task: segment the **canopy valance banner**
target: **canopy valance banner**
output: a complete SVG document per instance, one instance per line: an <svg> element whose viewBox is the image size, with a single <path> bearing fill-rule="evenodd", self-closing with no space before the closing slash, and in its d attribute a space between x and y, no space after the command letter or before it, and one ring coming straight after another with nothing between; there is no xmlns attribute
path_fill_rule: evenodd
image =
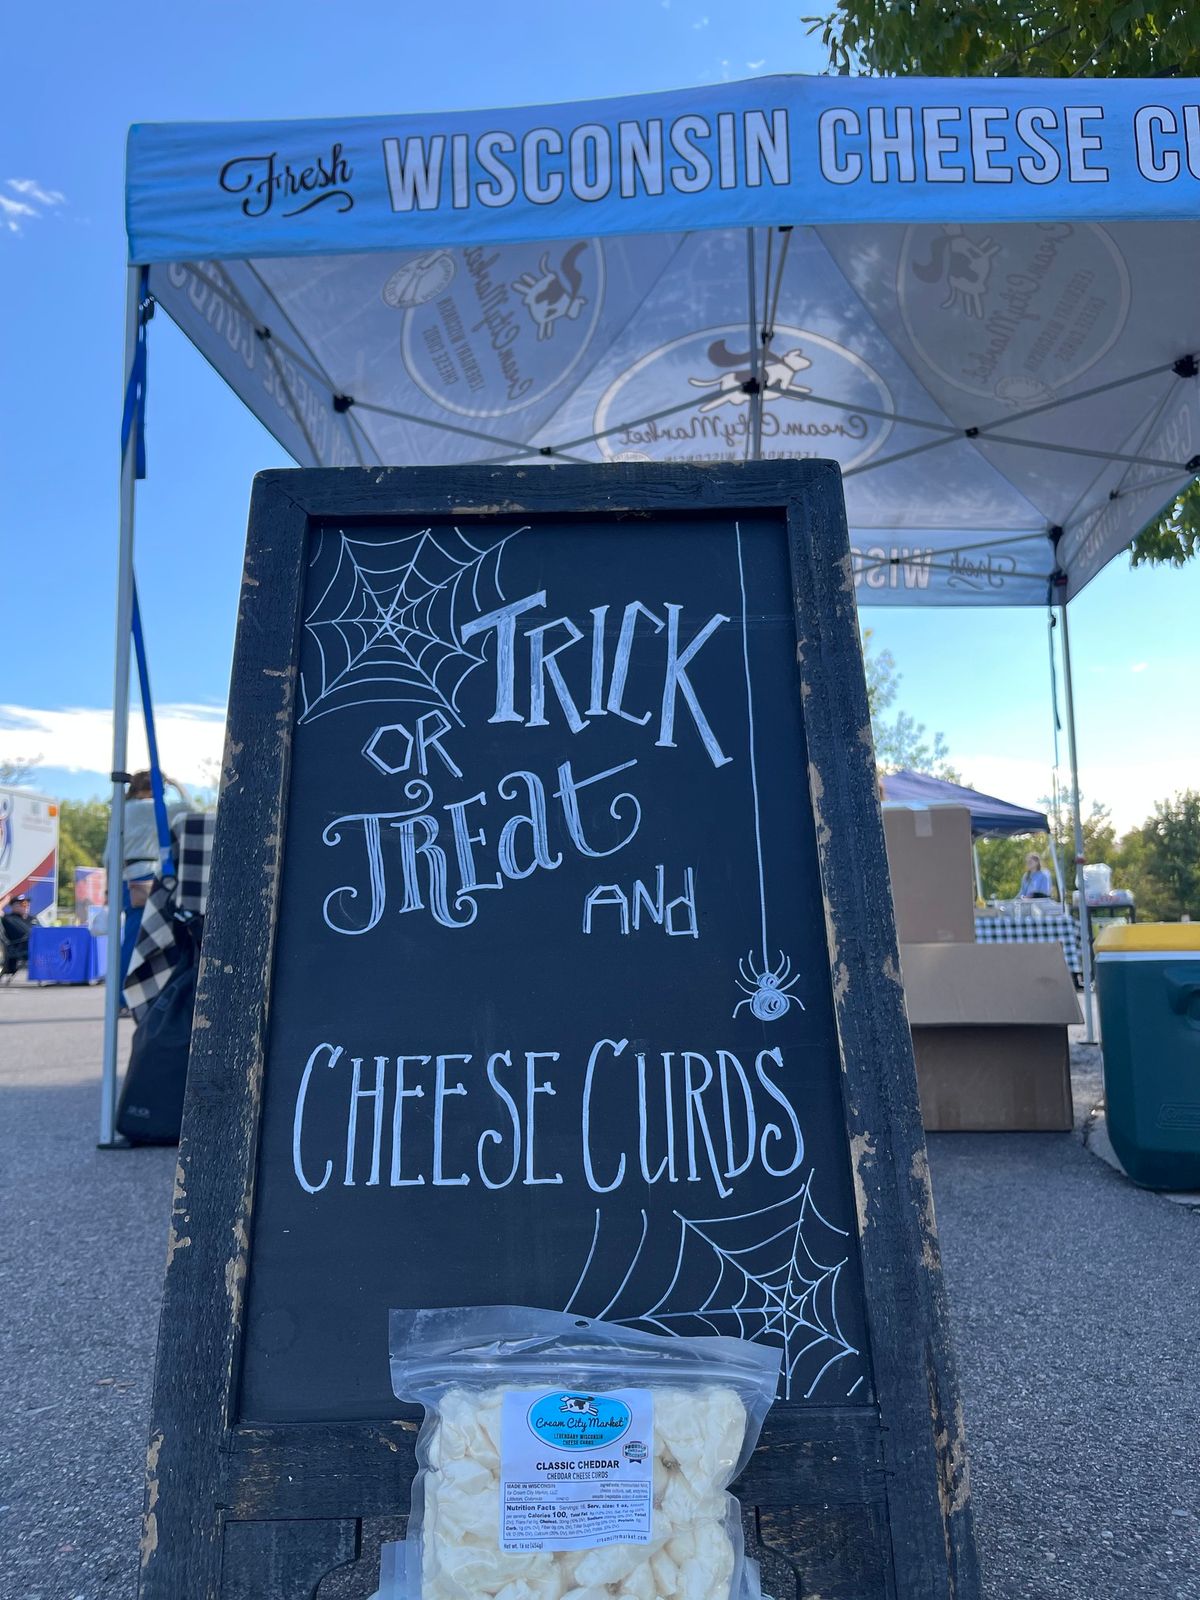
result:
<svg viewBox="0 0 1200 1600"><path fill-rule="evenodd" d="M844 474L858 597L867 604L1042 605L1074 595L1189 481L1200 461L1200 304L1194 292L1200 176L1200 96L1189 82L773 78L594 104L340 121L134 127L129 140L130 254L150 266L150 291L299 463L317 465L585 462L726 463L746 458L832 457Z"/></svg>
<svg viewBox="0 0 1200 1600"><path fill-rule="evenodd" d="M1200 108L1193 83L1137 80L867 79L773 76L647 96L514 109L303 121L134 126L129 142L128 219L132 259L138 262L341 253L574 238L580 236L854 222L997 223L1034 220L1182 220L1194 215L1200 171Z"/></svg>

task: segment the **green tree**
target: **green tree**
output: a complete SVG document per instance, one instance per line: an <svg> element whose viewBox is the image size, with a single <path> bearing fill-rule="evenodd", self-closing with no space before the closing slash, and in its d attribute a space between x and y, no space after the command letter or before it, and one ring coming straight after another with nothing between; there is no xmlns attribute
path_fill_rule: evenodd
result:
<svg viewBox="0 0 1200 1600"><path fill-rule="evenodd" d="M0 759L0 785L22 786L28 783L34 771L40 763L41 759L40 755L19 755Z"/></svg>
<svg viewBox="0 0 1200 1600"><path fill-rule="evenodd" d="M1027 853L1036 852L1041 858L1045 869L1053 875L1051 836L1042 833L1006 839L981 840L978 845L981 884L985 898L1014 898L1018 893ZM1068 903L1075 887L1075 848L1072 791L1060 791L1056 801L1043 797L1041 804L1049 819ZM1083 819L1084 854L1088 863L1103 862L1113 865L1115 875L1120 876L1121 854L1108 808L1094 801Z"/></svg>
<svg viewBox="0 0 1200 1600"><path fill-rule="evenodd" d="M1041 803L1047 814L1069 893L1074 887L1075 836L1074 829L1073 790L1061 790L1056 798L1043 797ZM1117 850L1117 840L1109 808L1094 800L1081 819L1085 860L1089 863L1113 863Z"/></svg>
<svg viewBox="0 0 1200 1600"><path fill-rule="evenodd" d="M1037 852L1054 878L1045 834L1038 835L978 840L977 847L982 891L985 900L993 898L1013 899L1017 897L1025 868L1025 858L1030 851Z"/></svg>
<svg viewBox="0 0 1200 1600"><path fill-rule="evenodd" d="M927 734L926 726L902 710L889 719L885 715L896 703L901 677L891 651L875 649L872 629L862 629L862 640L868 700L877 765L882 772L909 769L958 782L962 780L948 760L948 747L942 733Z"/></svg>
<svg viewBox="0 0 1200 1600"><path fill-rule="evenodd" d="M1161 4L1132 0L1058 0L1053 6L1037 0L840 0L826 16L803 18L810 31L820 33L834 71L889 75L976 76L1193 76L1200 72L1200 7L1192 0ZM1182 564L1200 552L1200 484L1193 482L1140 534L1131 547L1132 564Z"/></svg>
<svg viewBox="0 0 1200 1600"><path fill-rule="evenodd" d="M1140 856L1151 903L1143 909L1160 920L1177 920L1185 914L1200 921L1200 792L1188 790L1167 801L1157 802L1153 816L1138 831L1141 837Z"/></svg>
<svg viewBox="0 0 1200 1600"><path fill-rule="evenodd" d="M59 806L59 887L58 902L61 907L74 908L74 872L76 867L103 865L108 830L109 804L101 800L93 799L88 801L64 801Z"/></svg>
<svg viewBox="0 0 1200 1600"><path fill-rule="evenodd" d="M1167 920L1166 898L1162 887L1150 869L1143 827L1131 831L1121 838L1114 860L1114 885L1133 893L1139 918L1152 921Z"/></svg>

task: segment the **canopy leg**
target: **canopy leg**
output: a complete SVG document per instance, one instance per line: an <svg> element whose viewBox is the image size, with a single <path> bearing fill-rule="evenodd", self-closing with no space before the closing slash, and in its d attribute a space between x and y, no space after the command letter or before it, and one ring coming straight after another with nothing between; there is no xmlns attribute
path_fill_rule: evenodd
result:
<svg viewBox="0 0 1200 1600"><path fill-rule="evenodd" d="M120 921L123 902L125 784L118 776L126 770L132 624L134 511L137 452L135 433L132 429L122 455L120 485L115 662L113 699L112 794L107 853L109 955L106 978L102 1080L98 1143L101 1148L114 1147L116 1095L118 1072L118 1027L122 996ZM125 358L122 393L126 394L133 367L140 315L140 269L131 266L127 274Z"/></svg>
<svg viewBox="0 0 1200 1600"><path fill-rule="evenodd" d="M747 254L749 351L751 370L747 419L748 427L746 460L761 460L763 392L762 387L763 364L760 360L760 334L757 309L756 254L755 232L752 227L747 230Z"/></svg>
<svg viewBox="0 0 1200 1600"><path fill-rule="evenodd" d="M1093 971L1089 918L1083 869L1085 862L1080 786L1077 756L1076 725L1073 698L1073 686L1067 605L1065 601L1058 606L1062 632L1068 744L1073 796L1073 816L1076 870L1076 882L1079 916L1083 985L1083 1004L1086 1043L1096 1044L1092 983Z"/></svg>
<svg viewBox="0 0 1200 1600"><path fill-rule="evenodd" d="M1067 906L1063 873L1053 832L1051 831L1048 837L1049 852L1054 871L1055 884L1057 888L1059 901L1065 910Z"/></svg>
<svg viewBox="0 0 1200 1600"><path fill-rule="evenodd" d="M977 900L982 904L984 898L983 893L977 840L972 839L972 853Z"/></svg>

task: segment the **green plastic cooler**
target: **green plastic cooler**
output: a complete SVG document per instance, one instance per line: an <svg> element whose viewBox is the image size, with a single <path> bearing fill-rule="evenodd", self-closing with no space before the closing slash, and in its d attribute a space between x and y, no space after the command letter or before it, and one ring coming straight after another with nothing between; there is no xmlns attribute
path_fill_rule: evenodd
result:
<svg viewBox="0 0 1200 1600"><path fill-rule="evenodd" d="M1110 1141L1127 1174L1137 1183L1153 1189L1200 1190L1200 924L1142 924L1106 928L1096 941L1096 978L1100 1011L1107 1118Z"/></svg>

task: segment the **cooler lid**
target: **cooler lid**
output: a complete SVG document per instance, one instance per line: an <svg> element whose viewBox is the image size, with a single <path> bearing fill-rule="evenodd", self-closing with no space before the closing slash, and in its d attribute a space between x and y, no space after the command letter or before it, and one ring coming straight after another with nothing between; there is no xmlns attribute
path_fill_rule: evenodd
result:
<svg viewBox="0 0 1200 1600"><path fill-rule="evenodd" d="M1163 952L1200 952L1200 923L1143 923L1110 926L1097 933L1095 943L1097 954L1110 955Z"/></svg>

